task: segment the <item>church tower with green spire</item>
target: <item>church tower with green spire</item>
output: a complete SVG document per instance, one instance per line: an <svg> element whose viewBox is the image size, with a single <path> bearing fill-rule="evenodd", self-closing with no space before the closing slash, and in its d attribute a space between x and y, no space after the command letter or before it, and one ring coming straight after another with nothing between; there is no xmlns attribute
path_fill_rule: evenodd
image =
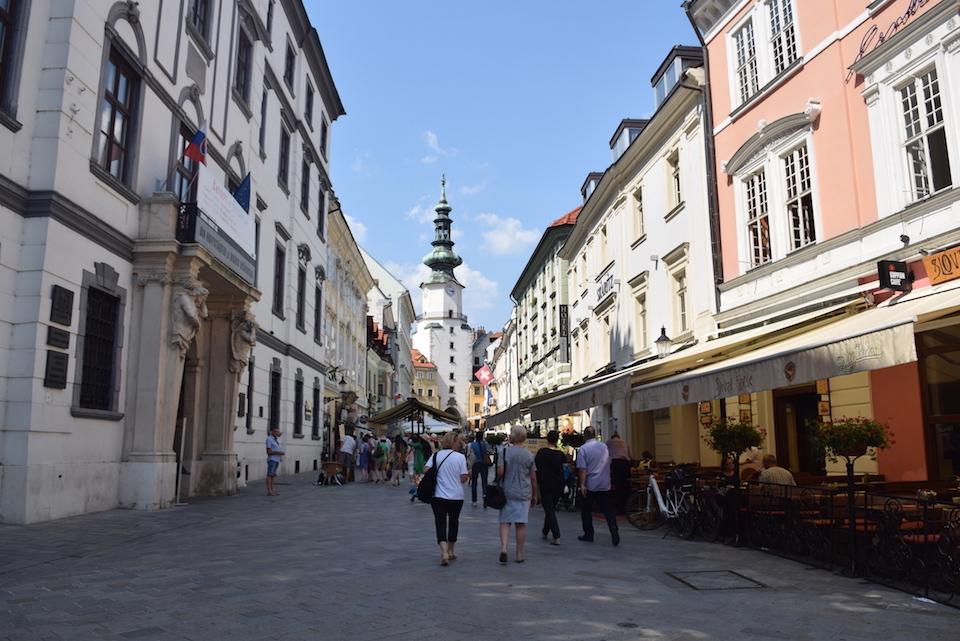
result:
<svg viewBox="0 0 960 641"><path fill-rule="evenodd" d="M413 347L421 352L437 367L436 375L442 409L459 415L463 421L468 415L469 390L473 376L472 359L473 334L462 309L462 294L465 286L456 278L455 271L463 262L453 249L451 208L445 193L446 181L444 176L441 181L441 197L435 209L435 232L431 251L424 256L423 262L431 271L420 286L422 299L421 310L412 339Z"/></svg>

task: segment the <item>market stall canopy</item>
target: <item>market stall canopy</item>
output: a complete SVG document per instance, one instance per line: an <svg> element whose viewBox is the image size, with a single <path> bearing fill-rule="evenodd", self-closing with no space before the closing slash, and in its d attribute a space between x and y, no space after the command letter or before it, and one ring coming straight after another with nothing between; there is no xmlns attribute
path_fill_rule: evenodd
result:
<svg viewBox="0 0 960 641"><path fill-rule="evenodd" d="M418 419L426 414L438 420L452 425L459 426L459 419L455 416L432 407L421 402L412 396L398 405L370 418L369 424L386 425L411 418Z"/></svg>
<svg viewBox="0 0 960 641"><path fill-rule="evenodd" d="M933 320L960 311L960 288L951 282L952 288L929 287L886 302L879 306L737 356L653 383L633 387L631 406L633 412L652 410L813 382L818 380L909 363L917 360L915 334L916 324Z"/></svg>

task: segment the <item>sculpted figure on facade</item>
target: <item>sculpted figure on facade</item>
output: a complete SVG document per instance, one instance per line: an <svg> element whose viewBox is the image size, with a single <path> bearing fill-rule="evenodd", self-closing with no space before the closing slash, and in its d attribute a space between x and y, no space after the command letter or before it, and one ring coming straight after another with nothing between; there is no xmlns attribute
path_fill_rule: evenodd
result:
<svg viewBox="0 0 960 641"><path fill-rule="evenodd" d="M229 370L239 376L248 365L250 353L256 342L256 326L255 317L251 312L236 312L231 320L231 349Z"/></svg>
<svg viewBox="0 0 960 641"><path fill-rule="evenodd" d="M206 301L209 291L193 278L189 278L176 289L173 299L171 333L171 344L180 351L181 358L185 357L186 353L200 326L201 320L207 317L208 313L206 305Z"/></svg>

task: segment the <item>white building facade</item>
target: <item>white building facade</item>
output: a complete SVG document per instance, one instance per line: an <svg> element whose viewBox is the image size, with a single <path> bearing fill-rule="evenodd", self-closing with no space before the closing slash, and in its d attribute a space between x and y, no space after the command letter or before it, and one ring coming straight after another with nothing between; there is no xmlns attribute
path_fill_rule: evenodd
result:
<svg viewBox="0 0 960 641"><path fill-rule="evenodd" d="M435 237L432 242L433 250L424 257L423 261L432 271L425 282L420 285L422 298L421 313L417 318L415 332L412 338L413 348L418 350L437 367L438 384L442 410L457 414L463 422L469 414L469 393L473 376L472 359L474 334L463 311L462 302L463 286L455 277L454 271L463 261L453 250L450 213L452 209L446 201L444 180L440 201L436 207Z"/></svg>
<svg viewBox="0 0 960 641"><path fill-rule="evenodd" d="M393 395L399 395L401 401L413 395L414 385L414 373L411 355L412 341L411 334L416 318L416 314L409 291L399 280L374 258L361 248L361 252L368 268L376 283L376 287L371 292L379 291L390 301L395 325L395 349L394 362L396 370Z"/></svg>
<svg viewBox="0 0 960 641"><path fill-rule="evenodd" d="M287 435L286 473L319 459L319 442L290 436L310 429L305 408L317 385L322 396L324 366L314 355L316 266L324 261L330 124L344 113L317 37L300 2L290 0L226 3L198 0L178 10L154 3L96 1L79 4L37 0L9 4L14 24L0 67L0 146L6 151L0 164L0 358L0 522L27 523L121 506L144 509L163 508L181 496L233 494L239 481L264 476L267 426L277 423ZM250 174L249 214L241 209L246 238L210 234L194 203L211 188L182 150L205 122L207 176L232 192Z"/></svg>
<svg viewBox="0 0 960 641"><path fill-rule="evenodd" d="M615 162L602 174L591 174L583 188L585 202L559 257L568 263L572 367L571 382L582 389L598 381L615 380L590 392L530 405L533 421L557 416L560 411L581 412L582 425L592 424L606 438L616 430L636 448L651 445L653 434L649 425L633 425L629 395L629 377L616 374L657 359L656 341L663 333L672 339L673 349L681 349L716 334L713 318L716 306L708 209L702 86L702 55L699 48L675 47L653 77L656 110L648 120L623 120L610 142Z"/></svg>

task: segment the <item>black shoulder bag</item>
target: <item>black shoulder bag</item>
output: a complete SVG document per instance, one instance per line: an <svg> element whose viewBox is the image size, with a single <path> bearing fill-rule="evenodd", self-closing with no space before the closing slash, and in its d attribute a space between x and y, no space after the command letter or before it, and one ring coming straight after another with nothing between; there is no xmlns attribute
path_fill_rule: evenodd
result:
<svg viewBox="0 0 960 641"><path fill-rule="evenodd" d="M503 465L503 476L496 481L496 483L488 486L486 495L484 498L484 507L500 510L504 507L507 501L504 491L502 487L506 474L506 448L502 451Z"/></svg>
<svg viewBox="0 0 960 641"><path fill-rule="evenodd" d="M416 496L422 502L430 504L435 496L439 467L437 464L437 452L432 455L432 462L431 466L426 472L417 487ZM440 462L440 467L447 460L452 452Z"/></svg>

